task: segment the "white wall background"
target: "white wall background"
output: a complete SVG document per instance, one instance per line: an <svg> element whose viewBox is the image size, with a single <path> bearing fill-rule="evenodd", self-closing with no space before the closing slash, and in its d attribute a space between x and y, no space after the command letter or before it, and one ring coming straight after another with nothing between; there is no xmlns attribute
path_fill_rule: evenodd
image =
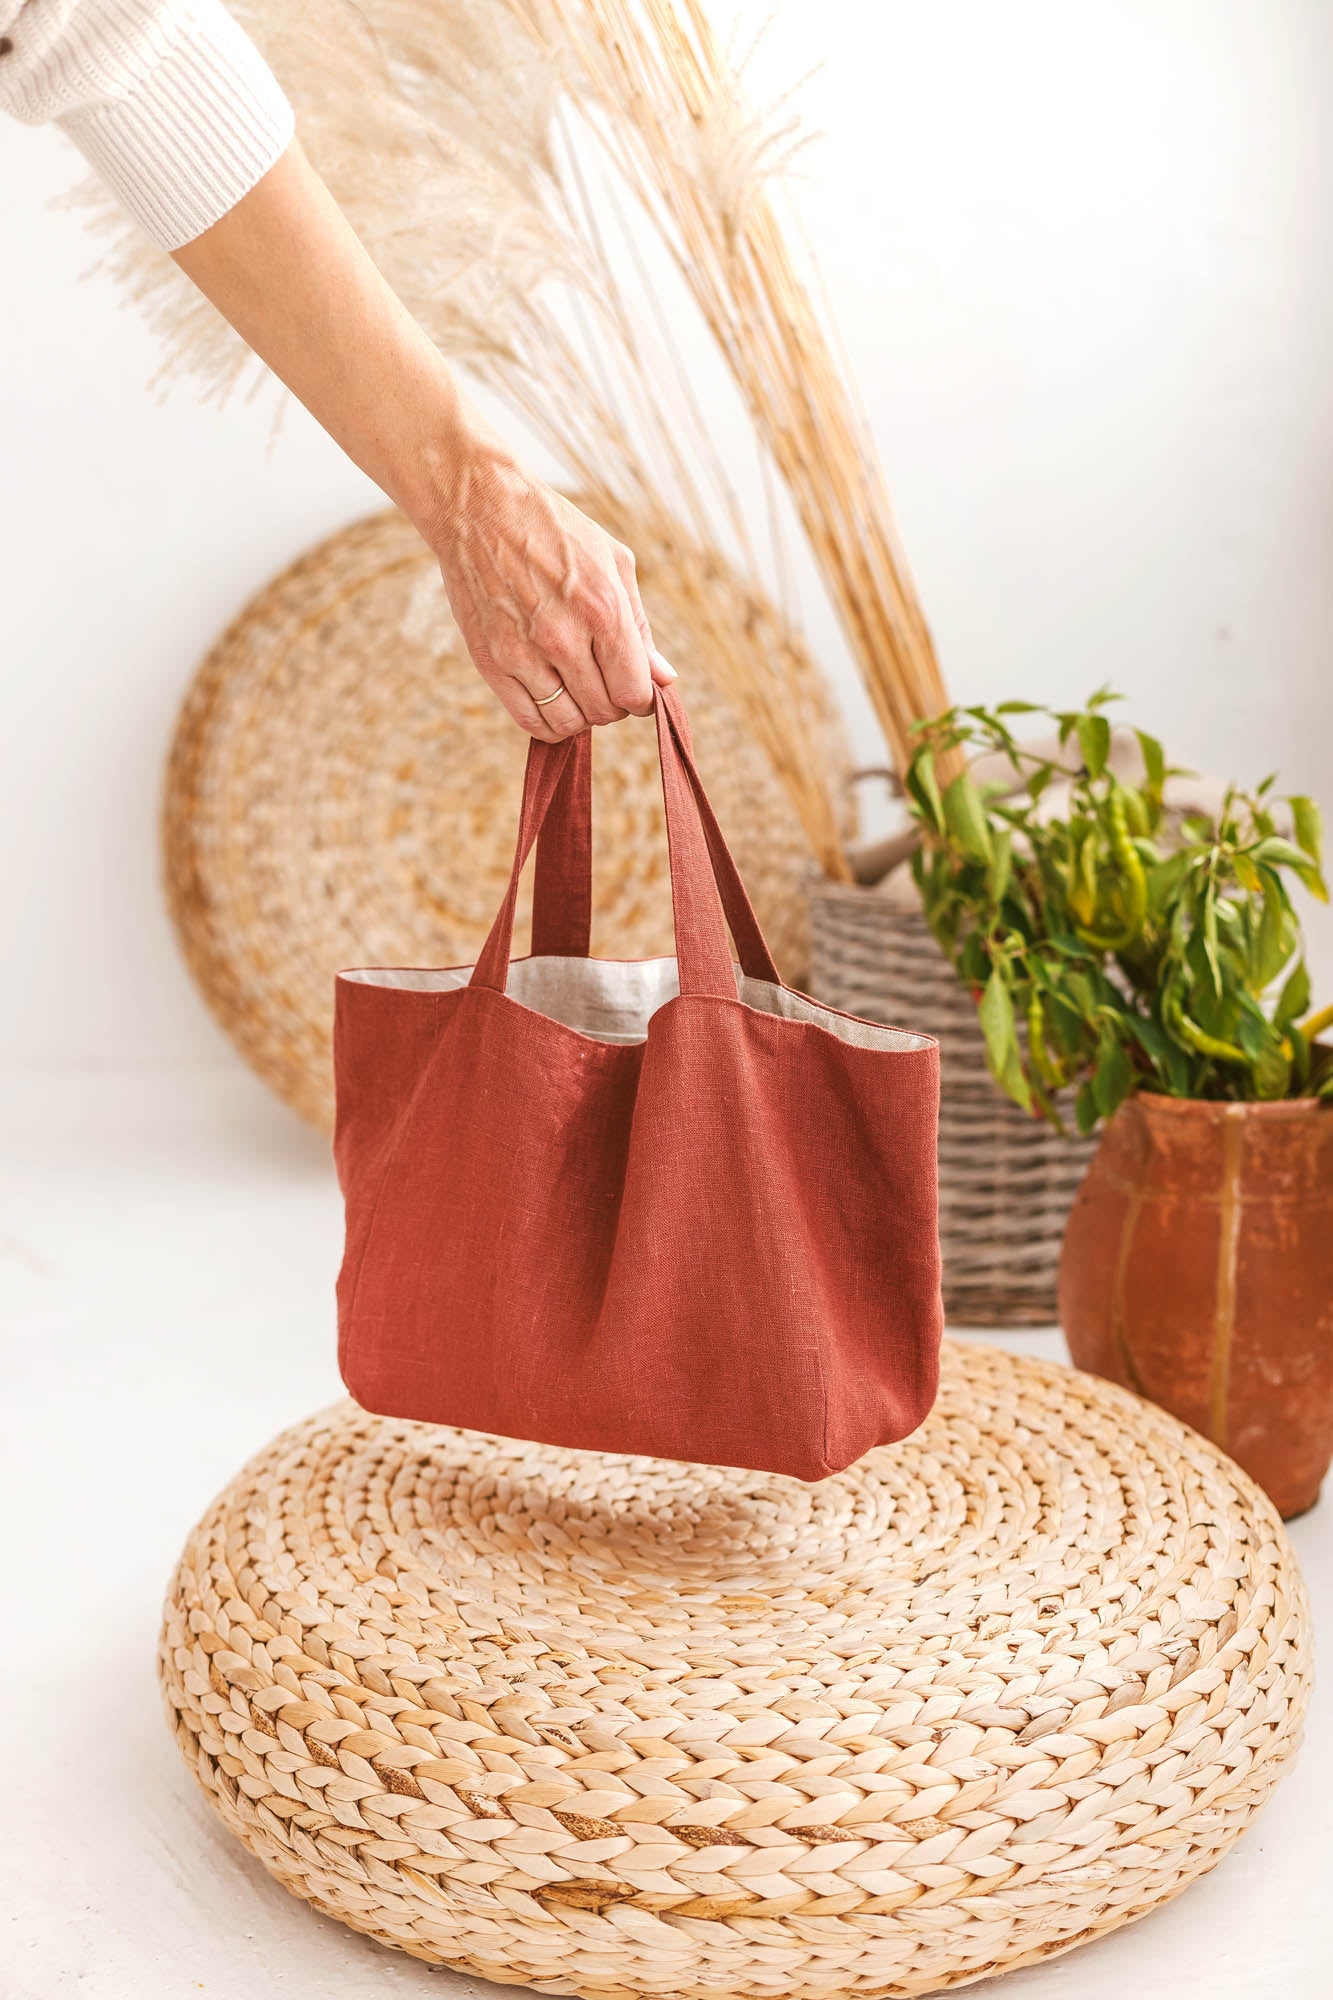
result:
<svg viewBox="0 0 1333 2000"><path fill-rule="evenodd" d="M774 14L756 76L784 82L822 59L803 101L823 139L807 156L797 196L885 462L902 529L952 689L959 698L1074 699L1110 678L1182 762L1254 779L1272 767L1333 809L1333 597L1329 572L1333 455L1333 131L1326 114L1333 13L1325 0L1008 0L742 0L732 8L748 25ZM158 900L155 815L161 762L174 711L196 660L244 599L311 541L376 504L377 495L298 410L274 443L267 408L202 409L188 389L154 400L155 347L103 278L78 218L49 204L81 171L59 136L0 129L0 719L0 1064L24 1068L231 1062L180 967ZM1322 998L1333 988L1333 926L1318 912L1314 956ZM831 662L842 658L826 615L815 606L811 631Z"/></svg>

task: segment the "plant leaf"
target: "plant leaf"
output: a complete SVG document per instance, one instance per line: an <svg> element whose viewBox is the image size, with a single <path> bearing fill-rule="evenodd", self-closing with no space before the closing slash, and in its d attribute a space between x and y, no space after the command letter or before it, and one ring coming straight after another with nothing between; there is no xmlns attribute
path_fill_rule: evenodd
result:
<svg viewBox="0 0 1333 2000"><path fill-rule="evenodd" d="M1076 725L1081 755L1089 776L1095 779L1104 771L1109 753L1111 740L1111 729L1107 718L1101 714L1089 713L1078 718Z"/></svg>
<svg viewBox="0 0 1333 2000"><path fill-rule="evenodd" d="M1016 1023L1011 993L1002 971L997 967L990 972L979 1007L979 1019L996 1074L1001 1074L1017 1046Z"/></svg>
<svg viewBox="0 0 1333 2000"><path fill-rule="evenodd" d="M989 1064L997 1082L1025 1109L1030 1109L1030 1094L1022 1067L1012 996L1003 970L996 965L988 978L979 1007L979 1019L985 1040Z"/></svg>
<svg viewBox="0 0 1333 2000"><path fill-rule="evenodd" d="M929 748L923 748L915 755L909 767L908 780L935 829L940 832L945 831L945 817L935 767L934 752Z"/></svg>
<svg viewBox="0 0 1333 2000"><path fill-rule="evenodd" d="M1211 885L1205 890L1203 901L1202 930L1204 955L1211 977L1215 994L1220 999L1223 993L1223 983L1218 954L1217 907L1215 895Z"/></svg>
<svg viewBox="0 0 1333 2000"><path fill-rule="evenodd" d="M1318 865L1300 848L1280 836L1272 835L1262 840L1253 851L1253 858L1268 865L1289 867L1312 893L1321 901L1328 901L1328 892Z"/></svg>
<svg viewBox="0 0 1333 2000"><path fill-rule="evenodd" d="M943 794L942 809L949 833L968 856L985 864L991 860L991 835L981 794L971 777L965 770L950 783Z"/></svg>
<svg viewBox="0 0 1333 2000"><path fill-rule="evenodd" d="M1279 1033L1283 1032L1308 1010L1310 1003L1311 985L1304 959L1300 958L1283 984L1273 1016L1273 1026Z"/></svg>
<svg viewBox="0 0 1333 2000"><path fill-rule="evenodd" d="M1165 754L1159 740L1141 729L1135 731L1144 763L1146 787L1152 792L1160 794L1164 784L1166 772Z"/></svg>
<svg viewBox="0 0 1333 2000"><path fill-rule="evenodd" d="M1149 1056L1166 1086L1170 1095L1186 1095L1188 1090L1188 1064L1182 1052L1155 1018L1134 1015L1129 1017L1131 1028L1140 1045Z"/></svg>
<svg viewBox="0 0 1333 2000"><path fill-rule="evenodd" d="M1027 779L1026 788L1033 803L1038 801L1055 775L1055 766L1048 762L1036 767Z"/></svg>
<svg viewBox="0 0 1333 2000"><path fill-rule="evenodd" d="M1135 1014L1127 1016L1131 1031L1149 1058L1156 1063L1164 1062L1170 1043L1159 1023L1150 1017Z"/></svg>
<svg viewBox="0 0 1333 2000"><path fill-rule="evenodd" d="M1322 836L1322 816L1317 803L1305 795L1293 795L1289 801L1293 817L1293 823L1296 842L1299 847L1318 868L1321 864Z"/></svg>
<svg viewBox="0 0 1333 2000"><path fill-rule="evenodd" d="M1271 869L1258 870L1262 883L1262 902L1251 955L1251 978L1254 989L1261 993L1275 979L1291 955L1292 943L1288 921L1289 907L1281 880Z"/></svg>
<svg viewBox="0 0 1333 2000"><path fill-rule="evenodd" d="M997 909L1003 901L1011 880L1012 866L1012 835L1007 831L1001 831L994 835L992 845L992 858L988 868L987 885L988 895Z"/></svg>
<svg viewBox="0 0 1333 2000"><path fill-rule="evenodd" d="M1277 1043L1269 1041L1253 1067L1254 1084L1257 1096L1264 1101L1278 1100L1286 1096L1291 1078L1292 1068L1291 1060Z"/></svg>
<svg viewBox="0 0 1333 2000"><path fill-rule="evenodd" d="M1184 849L1169 854L1148 869L1146 886L1150 909L1161 911L1192 866L1193 857Z"/></svg>
<svg viewBox="0 0 1333 2000"><path fill-rule="evenodd" d="M1094 1102L1101 1117L1108 1120L1133 1087L1134 1076L1132 1063L1128 1051L1114 1030L1104 1030L1099 1045L1096 1064L1091 1081Z"/></svg>
<svg viewBox="0 0 1333 2000"><path fill-rule="evenodd" d="M1255 860L1269 865L1288 866L1298 870L1306 870L1310 864L1309 856L1287 839L1277 835L1271 835L1262 840L1253 851Z"/></svg>
<svg viewBox="0 0 1333 2000"><path fill-rule="evenodd" d="M977 987L982 986L989 975L990 963L983 937L973 927L964 939L959 956L959 971L967 984Z"/></svg>
<svg viewBox="0 0 1333 2000"><path fill-rule="evenodd" d="M1257 1009L1253 1012L1243 1007L1238 1013L1235 1025L1235 1042L1256 1065L1272 1045L1272 1034L1268 1022Z"/></svg>

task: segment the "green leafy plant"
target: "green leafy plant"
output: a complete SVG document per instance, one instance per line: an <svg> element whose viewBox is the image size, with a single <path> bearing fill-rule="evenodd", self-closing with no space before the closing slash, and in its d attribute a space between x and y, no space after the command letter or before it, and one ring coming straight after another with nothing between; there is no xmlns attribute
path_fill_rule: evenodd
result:
<svg viewBox="0 0 1333 2000"><path fill-rule="evenodd" d="M1170 771L1158 739L1135 729L1141 767L1132 781L1112 767L1111 692L1102 690L1077 712L1045 709L1022 701L953 709L920 729L907 777L908 802L924 836L912 864L930 928L976 998L991 1071L1012 1099L1060 1127L1063 1095L1071 1091L1078 1130L1089 1132L1137 1088L1185 1098L1261 1101L1301 1095L1333 1098L1333 1049L1316 1041L1333 1008L1308 1018L1310 986L1290 890L1294 880L1325 901L1319 811L1308 797L1275 798L1271 777L1250 792L1229 788L1216 815L1168 815L1162 797ZM1055 728L1057 755L1024 749L1012 731L1021 717L1047 717ZM957 765L959 754L1007 769L1007 781L987 784L966 768L943 785L938 771Z"/></svg>

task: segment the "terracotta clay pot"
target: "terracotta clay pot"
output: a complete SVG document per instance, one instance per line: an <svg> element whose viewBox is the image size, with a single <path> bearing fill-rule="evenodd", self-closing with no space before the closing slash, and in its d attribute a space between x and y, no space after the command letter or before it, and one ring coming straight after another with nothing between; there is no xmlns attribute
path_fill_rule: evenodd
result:
<svg viewBox="0 0 1333 2000"><path fill-rule="evenodd" d="M1221 1446L1262 1485L1286 1518L1313 1506L1333 1450L1333 1108L1307 1099L1257 1105L1175 1100L1143 1093L1129 1098L1106 1129L1071 1211L1064 1238L1059 1279L1060 1312L1072 1358L1079 1367L1124 1384L1170 1411Z"/></svg>

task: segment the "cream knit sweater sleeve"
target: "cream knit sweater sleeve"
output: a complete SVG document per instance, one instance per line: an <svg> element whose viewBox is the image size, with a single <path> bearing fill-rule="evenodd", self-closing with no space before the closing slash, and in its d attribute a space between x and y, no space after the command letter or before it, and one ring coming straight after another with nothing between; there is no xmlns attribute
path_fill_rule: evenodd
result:
<svg viewBox="0 0 1333 2000"><path fill-rule="evenodd" d="M239 201L285 150L293 134L292 110L264 60L219 0L0 0L0 109L31 123L57 121L152 239L171 250L197 237Z"/></svg>

